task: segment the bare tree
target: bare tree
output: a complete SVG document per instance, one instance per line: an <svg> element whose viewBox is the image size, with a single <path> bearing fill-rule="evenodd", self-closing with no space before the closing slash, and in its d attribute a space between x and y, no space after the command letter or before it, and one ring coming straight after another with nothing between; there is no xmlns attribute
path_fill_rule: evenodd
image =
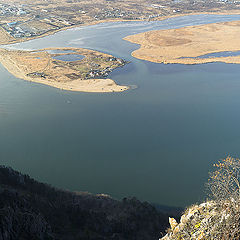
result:
<svg viewBox="0 0 240 240"><path fill-rule="evenodd" d="M211 231L215 239L219 239L220 240L224 239L229 240L240 240L240 159L229 156L224 159L218 161L218 163L214 164L215 170L209 174L210 176L207 185L209 192L210 197L214 199L219 213L220 214L211 220L210 227L211 230L216 226L215 231Z"/></svg>
<svg viewBox="0 0 240 240"><path fill-rule="evenodd" d="M234 158L230 156L229 156L224 159L221 160L217 162L219 163L214 164L215 169L216 170L211 173L210 172L210 177L208 181L207 186L210 191L209 192L211 197L215 199L233 199L239 201L240 197L240 159Z"/></svg>

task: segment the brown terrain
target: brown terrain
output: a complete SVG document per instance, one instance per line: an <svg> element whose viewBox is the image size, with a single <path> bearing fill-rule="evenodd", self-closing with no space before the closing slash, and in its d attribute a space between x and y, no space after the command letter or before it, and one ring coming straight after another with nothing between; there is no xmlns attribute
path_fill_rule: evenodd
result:
<svg viewBox="0 0 240 240"><path fill-rule="evenodd" d="M218 0L204 1L180 0L176 1L166 0L139 0L135 1L129 0L116 1L112 0L81 1L77 0L40 0L34 1L12 0L6 1L0 0L0 45L24 41L41 37L69 28L82 25L86 25L109 21L149 20L159 20L170 17L201 13L218 14L240 14L240 2L236 1L223 2ZM12 51L0 49L0 61L5 68L18 78L41 83L66 90L94 92L116 92L127 90L128 86L119 86L112 80L106 78L109 72L117 67L125 65L120 60L102 53L81 49L75 49L76 53L86 56L80 61L65 62L53 59L54 55L44 51L29 52L25 51ZM190 64L217 61L232 62L239 63L238 57L198 59L181 59L181 57L196 57L200 55L216 51L233 51L238 50L236 35L238 36L237 23L210 25L214 27L193 27L175 30L156 31L126 38L128 40L142 45L141 49L132 53L136 57L150 61L170 63L183 63ZM224 41L233 44L223 44ZM226 37L226 30L229 34ZM115 59L110 62L110 58Z"/></svg>
<svg viewBox="0 0 240 240"><path fill-rule="evenodd" d="M35 51L21 51L0 49L0 63L11 73L18 78L44 84L64 90L88 92L121 92L130 88L129 87L117 85L112 79L105 78L112 70L125 64L123 60L114 58L113 56L91 50L81 49L67 49L63 48L57 50L66 51L66 53L54 54L48 52L55 49L47 49ZM64 55L64 56L73 54L85 56L82 60L70 61L63 61L54 59L53 57ZM73 51L70 53L67 51Z"/></svg>
<svg viewBox="0 0 240 240"><path fill-rule="evenodd" d="M3 44L5 44L13 42L15 39L10 35L2 28L0 26L0 45Z"/></svg>
<svg viewBox="0 0 240 240"><path fill-rule="evenodd" d="M240 56L216 57L197 58L200 56L207 54L228 51L232 52L236 51L240 51L240 45L239 41L240 35L240 21L234 21L232 22L218 23L186 27L178 29L162 30L152 31L129 36L124 39L133 43L140 44L140 48L132 53L133 56L140 59L160 63L169 63L192 64L197 64L213 62L240 63Z"/></svg>
<svg viewBox="0 0 240 240"><path fill-rule="evenodd" d="M175 1L169 0L139 0L135 1L129 0L120 0L122 1L110 0L83 1L77 0L52 0L48 1L42 0L33 1L27 0L10 0L8 1L0 0L0 8L7 12L0 14L0 26L9 34L14 38L8 38L4 35L7 33L0 31L1 44L7 44L13 42L19 42L51 34L57 31L76 26L83 25L92 24L109 21L143 20L147 21L154 20L161 20L165 18L184 15L204 13L225 14L240 14L240 1L226 1L226 2L217 0L205 1L179 0ZM17 36L14 27L23 27L25 32L33 32L30 34L22 34L22 36ZM8 12L8 6L23 10L25 13L19 13L19 11L12 11ZM17 24L10 27L6 25L13 22Z"/></svg>

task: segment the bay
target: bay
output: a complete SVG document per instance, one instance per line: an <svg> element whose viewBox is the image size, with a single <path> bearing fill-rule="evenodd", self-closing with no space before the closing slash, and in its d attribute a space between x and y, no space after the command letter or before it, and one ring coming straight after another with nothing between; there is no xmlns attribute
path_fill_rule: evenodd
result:
<svg viewBox="0 0 240 240"><path fill-rule="evenodd" d="M130 53L139 47L121 39L128 35L150 30L172 28L223 21L240 20L240 15L194 15L169 19L157 22L127 22L107 23L70 29L53 35L18 44L7 46L7 48L35 50L50 47L82 47L105 52L132 62L112 72L110 77L120 84L126 84L138 87L122 93L113 93L99 94L64 91L47 86L17 79L0 66L0 163L10 166L39 180L61 188L77 191L88 191L92 193L105 193L117 198L128 196L135 196L139 199L166 205L185 206L201 200L205 197L204 186L212 165L215 161L228 155L239 156L240 134L240 114L238 110L240 102L240 83L239 78L240 66L236 64L215 63L189 66L176 64L168 65L152 63L133 58Z"/></svg>

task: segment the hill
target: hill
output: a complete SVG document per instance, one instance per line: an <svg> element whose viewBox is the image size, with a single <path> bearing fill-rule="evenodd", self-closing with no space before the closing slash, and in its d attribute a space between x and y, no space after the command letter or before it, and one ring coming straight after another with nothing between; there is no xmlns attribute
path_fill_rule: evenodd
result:
<svg viewBox="0 0 240 240"><path fill-rule="evenodd" d="M112 198L106 195L95 195L87 193L77 193L60 190L45 184L39 182L8 167L0 166L0 240L21 240L32 239L37 240L54 239L69 240L84 239L93 240L109 239L120 240L143 240L159 239L168 226L168 214L157 211L153 206L146 202L141 202L135 198L125 198L120 201Z"/></svg>

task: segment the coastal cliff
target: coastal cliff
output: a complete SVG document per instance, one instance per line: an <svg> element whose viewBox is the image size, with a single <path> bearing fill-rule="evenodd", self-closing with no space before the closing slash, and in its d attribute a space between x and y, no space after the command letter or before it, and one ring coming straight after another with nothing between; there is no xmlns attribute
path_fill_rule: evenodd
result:
<svg viewBox="0 0 240 240"><path fill-rule="evenodd" d="M153 206L146 202L141 202L135 198L125 198L121 201L113 199L105 194L95 195L87 193L77 193L60 190L39 182L8 167L0 166L0 240L24 240L28 239L35 240L55 239L68 240L86 239L91 240L111 239L118 240L146 240L157 239L162 236L165 230L168 226L168 214L157 211Z"/></svg>

